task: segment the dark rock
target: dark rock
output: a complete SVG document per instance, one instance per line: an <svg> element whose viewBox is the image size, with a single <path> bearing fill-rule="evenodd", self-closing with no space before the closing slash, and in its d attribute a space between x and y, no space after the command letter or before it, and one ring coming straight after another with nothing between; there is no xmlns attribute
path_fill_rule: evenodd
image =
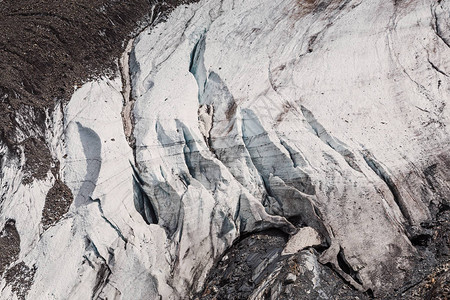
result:
<svg viewBox="0 0 450 300"><path fill-rule="evenodd" d="M15 225L15 220L8 220L5 225L3 229L0 233L0 274L3 274L4 270L12 263L17 260L20 252L20 237Z"/></svg>
<svg viewBox="0 0 450 300"><path fill-rule="evenodd" d="M42 223L44 230L48 229L51 226L59 221L62 217L68 210L73 201L73 196L71 190L64 183L57 179L52 188L48 192L45 201L44 207L42 213Z"/></svg>
<svg viewBox="0 0 450 300"><path fill-rule="evenodd" d="M25 300L29 290L34 282L34 276L36 272L36 267L34 266L31 268L27 266L24 262L20 262L7 270L5 274L5 280L7 285L10 285L12 290L16 295L19 300Z"/></svg>
<svg viewBox="0 0 450 300"><path fill-rule="evenodd" d="M291 273L288 273L284 282L288 284L294 283L295 282L297 278L295 274Z"/></svg>

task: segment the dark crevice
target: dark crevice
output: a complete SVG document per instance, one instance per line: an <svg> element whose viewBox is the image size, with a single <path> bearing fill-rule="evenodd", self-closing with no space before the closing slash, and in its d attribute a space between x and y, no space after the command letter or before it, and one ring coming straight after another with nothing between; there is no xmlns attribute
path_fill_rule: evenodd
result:
<svg viewBox="0 0 450 300"><path fill-rule="evenodd" d="M213 128L214 124L214 107L213 105L203 104L205 105L200 105L198 111L198 116L199 128L203 128L208 130L204 133L201 129L205 143L211 152L216 158L217 156L216 150L213 146L213 139L211 135L211 132ZM210 128L205 127L208 123L204 121L209 121L202 118L205 116L205 113L207 118L210 118ZM204 112L203 109L207 109Z"/></svg>
<svg viewBox="0 0 450 300"><path fill-rule="evenodd" d="M347 278L344 278L345 275L344 274L350 275L345 272L342 271L342 272L337 271L336 268L333 263L329 262L323 265L327 267L331 270L345 283L347 287L351 288L351 289L356 291L357 290L354 285L349 282Z"/></svg>
<svg viewBox="0 0 450 300"><path fill-rule="evenodd" d="M181 181L185 187L185 188L189 188L188 187L191 183L191 181L189 177L185 172L182 172L178 177Z"/></svg>
<svg viewBox="0 0 450 300"><path fill-rule="evenodd" d="M301 106L301 111L305 119L318 138L324 143L332 149L341 155L350 167L355 170L361 173L362 172L356 161L355 155L349 150L347 148L345 144L337 139L331 136L326 130L318 121L311 112L302 105Z"/></svg>
<svg viewBox="0 0 450 300"><path fill-rule="evenodd" d="M308 225L303 221L301 216L300 215L294 216L287 218L287 220L297 228L300 228L306 226Z"/></svg>
<svg viewBox="0 0 450 300"><path fill-rule="evenodd" d="M432 237L428 234L419 234L410 238L411 243L415 246L428 246L429 242L431 238Z"/></svg>
<svg viewBox="0 0 450 300"><path fill-rule="evenodd" d="M374 293L372 289L368 289L365 293L365 295L369 296L368 297L373 299L374 297L375 299Z"/></svg>
<svg viewBox="0 0 450 300"><path fill-rule="evenodd" d="M205 137L205 141L208 147L215 157L217 157L217 155L216 151L213 146L213 142L211 134L212 128L213 130L214 118L214 106L210 105L207 106L207 111L208 115L211 115L211 127L210 127L208 132L207 133L207 137Z"/></svg>
<svg viewBox="0 0 450 300"><path fill-rule="evenodd" d="M396 185L386 170L374 159L370 157L370 154L364 152L363 157L367 164L386 185L390 191L393 196L393 198L406 220L411 221L409 213L407 209L403 203L400 193Z"/></svg>
<svg viewBox="0 0 450 300"><path fill-rule="evenodd" d="M186 165L188 169L190 175L194 178L196 178L195 169L191 161L191 156L193 151L192 148L192 140L187 136L185 131L183 127L183 136L185 141L185 145L183 148L183 152Z"/></svg>
<svg viewBox="0 0 450 300"><path fill-rule="evenodd" d="M343 272L347 274L354 280L359 284L362 286L363 284L360 279L358 275L358 272L354 271L353 269L346 259L342 247L340 247L340 250L337 256L337 261L340 268Z"/></svg>
<svg viewBox="0 0 450 300"><path fill-rule="evenodd" d="M86 256L88 255L83 255L83 257L91 268L94 269L95 269L95 267L91 260Z"/></svg>
<svg viewBox="0 0 450 300"><path fill-rule="evenodd" d="M179 228L179 234L178 243L182 243L181 242L183 235L184 224L185 223L181 222ZM177 254L176 259L177 261L180 257L179 256L179 254ZM177 226L178 228L178 223ZM182 217L181 219L183 219Z"/></svg>
<svg viewBox="0 0 450 300"><path fill-rule="evenodd" d="M128 242L127 238L124 236L118 227L105 217L104 212L102 208L100 199L90 199L94 202L97 202L98 206L100 212L102 217L106 222L108 224L113 228L121 239L127 244Z"/></svg>
<svg viewBox="0 0 450 300"><path fill-rule="evenodd" d="M299 166L298 165L294 157L294 154L292 148L289 147L284 141L280 140L280 144L285 148L288 153L291 160L293 164L294 169L295 168Z"/></svg>
<svg viewBox="0 0 450 300"><path fill-rule="evenodd" d="M317 245L313 245L310 247L314 249L320 254L321 254L325 252L329 247L329 244L327 242Z"/></svg>
<svg viewBox="0 0 450 300"><path fill-rule="evenodd" d="M450 41L447 41L447 39L443 37L441 31L439 27L438 16L437 18L436 8L432 6L431 8L433 17L434 19L434 28L433 28L436 34L442 42L444 42L445 45L450 48Z"/></svg>
<svg viewBox="0 0 450 300"><path fill-rule="evenodd" d="M235 214L233 219L235 223L236 223L240 214L241 204L241 197L243 196L239 195L239 199L238 200L236 209Z"/></svg>
<svg viewBox="0 0 450 300"><path fill-rule="evenodd" d="M316 215L320 220L323 220L322 215L319 209L314 205L313 204L313 208Z"/></svg>
<svg viewBox="0 0 450 300"><path fill-rule="evenodd" d="M203 105L202 96L206 86L207 78L207 72L205 68L203 60L203 56L205 51L205 46L206 40L205 35L202 35L194 46L190 56L189 71L194 77L196 79L198 87L198 100L200 105Z"/></svg>
<svg viewBox="0 0 450 300"><path fill-rule="evenodd" d="M190 59L189 70L190 73L194 74L196 71L194 68L194 67L197 63L199 53L198 52L199 45L202 40L202 37L201 37L194 46L192 51L190 55Z"/></svg>
<svg viewBox="0 0 450 300"><path fill-rule="evenodd" d="M428 59L428 61L432 68L439 73L447 77L449 77L449 75L448 75L437 67L437 66Z"/></svg>
<svg viewBox="0 0 450 300"><path fill-rule="evenodd" d="M92 299L99 299L98 297L101 292L108 282L109 281L109 277L112 273L112 271L108 264L106 259L101 255L97 247L94 243L90 238L86 236L85 238L86 242L86 250L92 251L102 262L99 270L96 277L96 281L94 286L92 295ZM92 262L88 259L85 254L85 259L92 268L96 268L95 267Z"/></svg>
<svg viewBox="0 0 450 300"><path fill-rule="evenodd" d="M445 203L440 203L438 210L438 215L445 213L445 212L450 210L450 205Z"/></svg>
<svg viewBox="0 0 450 300"><path fill-rule="evenodd" d="M99 296L103 289L107 284L109 282L109 278L112 273L112 272L109 266L105 263L104 263L100 265L100 268L97 274L95 284L93 289L92 298L93 299L100 299Z"/></svg>
<svg viewBox="0 0 450 300"><path fill-rule="evenodd" d="M260 174L262 181L263 186L265 191L268 197L269 196L275 199L276 199L275 195L272 192L270 187L270 183L268 181L267 183L268 179L264 178L264 176ZM278 199L277 202L279 202ZM281 206L281 203L280 204Z"/></svg>
<svg viewBox="0 0 450 300"><path fill-rule="evenodd" d="M86 250L90 249L91 250L93 251L96 256L102 258L104 261L104 258L103 258L98 250L98 249L94 243L90 238L86 236L85 238L86 240Z"/></svg>
<svg viewBox="0 0 450 300"><path fill-rule="evenodd" d="M144 184L144 182L137 171L131 163L129 164L132 166L133 174L134 199L135 208L142 217L147 224L158 224L158 216L155 209L150 200L148 196L142 187Z"/></svg>

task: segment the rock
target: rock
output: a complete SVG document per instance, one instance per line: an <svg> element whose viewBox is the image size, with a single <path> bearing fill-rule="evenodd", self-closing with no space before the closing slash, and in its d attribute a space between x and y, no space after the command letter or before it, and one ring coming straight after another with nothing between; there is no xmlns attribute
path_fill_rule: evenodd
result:
<svg viewBox="0 0 450 300"><path fill-rule="evenodd" d="M321 239L317 231L310 227L304 227L299 229L297 233L291 237L283 250L282 255L293 254L308 247L319 245L322 243Z"/></svg>
<svg viewBox="0 0 450 300"><path fill-rule="evenodd" d="M214 294L216 294L218 292L218 288L215 286L214 285L211 289Z"/></svg>
<svg viewBox="0 0 450 300"><path fill-rule="evenodd" d="M294 274L290 273L288 273L286 277L284 282L287 284L290 284L295 282L297 278L298 277Z"/></svg>
<svg viewBox="0 0 450 300"><path fill-rule="evenodd" d="M212 269L206 281L204 290L198 294L196 299L241 299L264 299L264 297L272 299L297 299L301 294L303 299L329 299L333 298L342 299L368 299L367 295L348 286L339 275L327 266L322 265L318 261L319 252L312 248L298 252L292 255L280 255L280 252L276 253L272 264L263 270L264 276L260 276L255 282L246 282L253 269L254 261L264 259L264 254L274 247L274 243L283 244L275 231L262 233L256 233L241 239L226 252L230 259L226 262L221 262ZM212 294L213 288L217 286L217 294ZM285 281L291 281L295 275L294 285ZM248 257L246 261L243 257Z"/></svg>
<svg viewBox="0 0 450 300"><path fill-rule="evenodd" d="M217 288L217 299L244 299L249 297L254 291L256 287L277 269L281 252L287 240L287 234L277 230L269 230L252 234L239 240L223 255L227 257L227 260L222 259L215 268L214 267L208 275L203 290L197 294L198 298L203 299L210 299L213 297L208 295L208 291Z"/></svg>

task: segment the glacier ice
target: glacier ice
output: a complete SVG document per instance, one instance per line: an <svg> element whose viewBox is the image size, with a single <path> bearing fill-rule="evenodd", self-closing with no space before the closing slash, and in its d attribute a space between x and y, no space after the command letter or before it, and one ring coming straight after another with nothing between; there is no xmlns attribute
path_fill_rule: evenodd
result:
<svg viewBox="0 0 450 300"><path fill-rule="evenodd" d="M12 264L22 264L33 269L34 280L26 294L28 299L83 299L92 297L102 299L177 299L190 297L202 289L209 271L228 248L242 235L273 227L294 235L298 230L292 220L296 218L318 235L311 244L319 244L322 239L327 246L318 261L328 264L356 289L383 296L406 282L410 273L419 263L421 254L414 243L415 236L430 234L422 225L431 221L439 205L448 205L450 150L448 109L450 62L448 1L325 1L313 8L308 1L203 0L197 3L179 6L162 22L146 29L130 43L121 62L123 71L112 78L100 78L77 89L68 104L59 106L49 118L46 142L50 146L52 158L60 162L57 176L49 170L45 177L23 184L24 173L20 159L7 160L2 147L0 225L14 219L20 239L20 252ZM64 215L49 226L40 223L47 193L59 179L72 191L73 203ZM11 285L3 279L1 300L16 297ZM264 292L257 290L253 296L256 300Z"/></svg>

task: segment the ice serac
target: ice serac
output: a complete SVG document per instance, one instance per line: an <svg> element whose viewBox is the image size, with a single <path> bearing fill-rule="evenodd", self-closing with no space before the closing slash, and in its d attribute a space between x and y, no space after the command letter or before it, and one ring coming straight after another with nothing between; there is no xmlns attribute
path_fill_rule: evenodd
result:
<svg viewBox="0 0 450 300"><path fill-rule="evenodd" d="M144 174L155 174L148 181L152 187L154 178L166 174L160 181L168 182L167 157L177 160L168 166L184 187L183 178L192 177L185 185L197 181L214 195L216 203L234 204L232 194L220 201L222 190L214 191L219 182L234 182L264 205L267 214L301 219L301 223L315 229L325 237L329 247L320 256L320 263L330 263L336 271L357 289L383 294L405 281L420 255L415 247L418 237L429 238L429 230L423 227L441 207L446 207L447 198L438 196L422 172L432 165L439 168L440 193L447 189L448 141L446 102L449 90L447 75L449 47L446 43L447 25L435 17L435 10L448 16L447 3L369 1L323 1L318 5L304 1L255 2L202 2L193 9L180 7L168 21L137 40L134 50L136 61L133 92L136 98L136 160ZM159 140L154 129L164 131L165 141ZM157 151L149 149L155 143Z"/></svg>
<svg viewBox="0 0 450 300"><path fill-rule="evenodd" d="M450 98L450 1L325 0L321 1L281 0L206 0L178 7L162 22L150 26L131 42L120 62L120 71L114 78L101 78L77 88L68 104L58 106L47 118L46 141L32 141L33 145L45 142L51 151L44 156L54 164L33 177L20 158L9 156L6 147L0 147L1 176L0 228L7 233L5 239L14 239L1 259L1 299L158 299L214 298L284 299L302 292L307 299L326 299L336 295L385 297L410 289L438 264L448 263L449 250L442 230L447 230L450 194L450 146L448 102ZM11 281L13 271L22 274L23 282ZM352 292L337 291L336 286L351 285Z"/></svg>

